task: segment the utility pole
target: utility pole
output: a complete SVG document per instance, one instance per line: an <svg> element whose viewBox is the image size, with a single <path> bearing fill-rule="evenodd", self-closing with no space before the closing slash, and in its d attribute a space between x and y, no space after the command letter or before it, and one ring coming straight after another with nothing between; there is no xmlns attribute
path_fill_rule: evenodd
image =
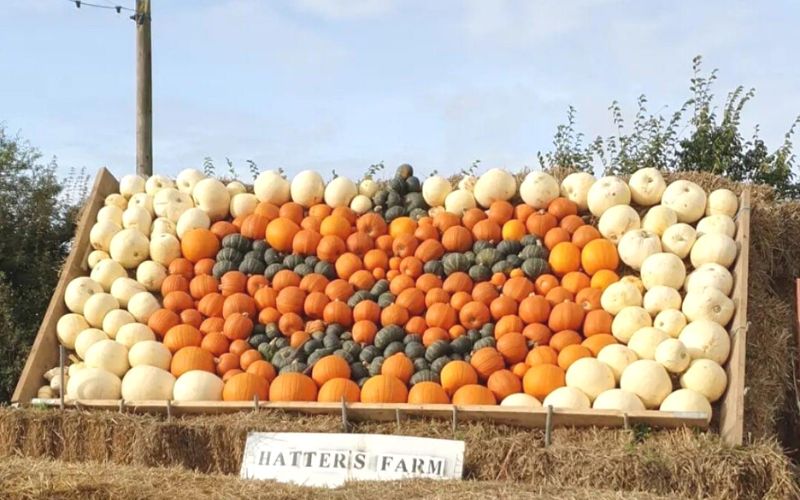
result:
<svg viewBox="0 0 800 500"><path fill-rule="evenodd" d="M136 71L137 92L136 109L136 166L137 174L149 178L153 173L152 123L152 78L151 55L151 17L150 0L136 0L136 13L134 17L136 24L136 56L137 60Z"/></svg>

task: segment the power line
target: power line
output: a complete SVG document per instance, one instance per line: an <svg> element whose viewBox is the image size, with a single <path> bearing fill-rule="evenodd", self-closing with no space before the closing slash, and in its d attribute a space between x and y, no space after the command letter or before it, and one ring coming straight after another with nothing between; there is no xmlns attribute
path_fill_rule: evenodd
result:
<svg viewBox="0 0 800 500"><path fill-rule="evenodd" d="M80 8L84 6L103 9L115 10L118 14L122 11L137 12L133 9L119 5L105 5L86 2L82 0L65 0L74 5L78 8Z"/></svg>

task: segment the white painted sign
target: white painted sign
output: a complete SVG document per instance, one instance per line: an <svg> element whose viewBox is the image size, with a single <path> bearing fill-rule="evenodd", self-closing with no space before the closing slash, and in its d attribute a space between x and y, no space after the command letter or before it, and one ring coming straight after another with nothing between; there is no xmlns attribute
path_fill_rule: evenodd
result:
<svg viewBox="0 0 800 500"><path fill-rule="evenodd" d="M311 486L338 487L347 481L364 480L394 480L411 478L462 479L465 444L461 441L403 436L367 434L291 433L264 433L250 432L247 438L240 475L245 479L265 479Z"/></svg>

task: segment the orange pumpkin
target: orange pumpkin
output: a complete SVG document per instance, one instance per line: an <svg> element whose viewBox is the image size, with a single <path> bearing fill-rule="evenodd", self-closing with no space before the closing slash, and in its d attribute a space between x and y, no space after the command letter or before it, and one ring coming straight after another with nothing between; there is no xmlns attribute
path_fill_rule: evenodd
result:
<svg viewBox="0 0 800 500"><path fill-rule="evenodd" d="M503 295L510 297L517 302L520 302L535 292L534 285L527 277L514 277L507 280L503 286L502 291Z"/></svg>
<svg viewBox="0 0 800 500"><path fill-rule="evenodd" d="M171 327L165 334L163 340L164 344L173 354L184 347L192 346L199 347L202 340L202 334L196 327L189 325L182 324Z"/></svg>
<svg viewBox="0 0 800 500"><path fill-rule="evenodd" d="M147 321L147 325L159 338L163 338L167 331L180 323L180 318L178 314L168 309L159 309L154 312Z"/></svg>
<svg viewBox="0 0 800 500"><path fill-rule="evenodd" d="M502 233L501 226L496 222L487 218L476 223L472 228L473 236L478 240L483 240L496 243L502 240Z"/></svg>
<svg viewBox="0 0 800 500"><path fill-rule="evenodd" d="M474 352L471 357L470 363L477 373L480 379L485 381L493 373L498 370L505 368L505 366L502 355L494 348L490 347L484 347Z"/></svg>
<svg viewBox="0 0 800 500"><path fill-rule="evenodd" d="M549 346L559 352L569 345L580 344L582 340L581 336L575 330L563 330L554 334L550 339Z"/></svg>
<svg viewBox="0 0 800 500"><path fill-rule="evenodd" d="M559 227L555 227L547 231L544 238L544 243L546 248L551 249L557 244L563 242L567 242L571 241L571 235L564 229Z"/></svg>
<svg viewBox="0 0 800 500"><path fill-rule="evenodd" d="M482 302L472 301L464 305L459 312L459 321L465 328L472 329L479 329L490 320L491 314L488 306Z"/></svg>
<svg viewBox="0 0 800 500"><path fill-rule="evenodd" d="M330 303L330 299L323 293L319 292L312 292L305 298L303 310L308 318L319 319L323 318L325 307Z"/></svg>
<svg viewBox="0 0 800 500"><path fill-rule="evenodd" d="M194 327L199 329L200 326L203 320L203 315L196 309L184 309L180 314L182 324L190 325Z"/></svg>
<svg viewBox="0 0 800 500"><path fill-rule="evenodd" d="M230 234L234 234L238 232L238 230L231 222L225 221L217 221L212 224L209 228L211 232L215 234L220 241L226 236Z"/></svg>
<svg viewBox="0 0 800 500"><path fill-rule="evenodd" d="M442 237L442 244L445 250L449 252L465 252L471 249L474 241L472 233L465 227L458 225L454 225L444 231Z"/></svg>
<svg viewBox="0 0 800 500"><path fill-rule="evenodd" d="M566 301L555 305L552 309L548 322L549 328L554 331L571 330L579 330L582 324L584 317L584 311L582 307L574 302Z"/></svg>
<svg viewBox="0 0 800 500"><path fill-rule="evenodd" d="M271 220L277 218L279 215L279 208L276 206L268 202L262 201L255 206L254 213L263 216Z"/></svg>
<svg viewBox="0 0 800 500"><path fill-rule="evenodd" d="M505 316L517 314L518 306L517 302L512 298L505 295L501 295L492 301L490 305L490 311L494 319L498 320Z"/></svg>
<svg viewBox="0 0 800 500"><path fill-rule="evenodd" d="M509 370L503 369L495 372L487 379L487 387L494 395L497 401L501 401L511 394L522 392L522 383L519 377Z"/></svg>
<svg viewBox="0 0 800 500"><path fill-rule="evenodd" d="M553 364L540 364L531 366L523 378L523 389L525 393L535 397L542 402L546 396L556 389L565 385L565 371L560 367Z"/></svg>
<svg viewBox="0 0 800 500"><path fill-rule="evenodd" d="M456 311L449 304L435 303L429 307L425 315L425 319L427 324L432 327L437 327L445 329L448 329L456 324L457 318Z"/></svg>
<svg viewBox="0 0 800 500"><path fill-rule="evenodd" d="M168 273L171 275L180 275L187 279L187 280L191 280L194 276L194 267L193 263L186 258L180 257L173 260L170 263L168 267Z"/></svg>
<svg viewBox="0 0 800 500"><path fill-rule="evenodd" d="M223 376L234 370L238 370L237 374L242 372L239 361L240 359L239 355L231 352L220 354L215 368L217 375Z"/></svg>
<svg viewBox="0 0 800 500"><path fill-rule="evenodd" d="M541 364L548 364L557 365L558 352L550 346L541 345L533 348L526 357L525 364L529 366L533 366Z"/></svg>
<svg viewBox="0 0 800 500"><path fill-rule="evenodd" d="M604 333L609 334L611 333L611 327L613 319L612 315L602 309L598 309L587 312L585 318L583 325L583 332L586 337Z"/></svg>
<svg viewBox="0 0 800 500"><path fill-rule="evenodd" d="M326 305L323 311L323 319L327 324L338 323L348 329L353 323L352 311L351 310L347 303L339 301L332 301Z"/></svg>
<svg viewBox="0 0 800 500"><path fill-rule="evenodd" d="M269 395L269 383L263 378L251 373L241 373L233 376L225 383L222 396L224 401L252 401L257 397L259 401L267 400Z"/></svg>
<svg viewBox="0 0 800 500"><path fill-rule="evenodd" d="M269 307L276 307L277 293L273 288L269 287L265 287L260 289L255 293L254 298L258 309L263 309Z"/></svg>
<svg viewBox="0 0 800 500"><path fill-rule="evenodd" d="M460 217L452 213L444 211L441 211L434 216L433 220L433 224L442 234L451 227L460 225L461 221Z"/></svg>
<svg viewBox="0 0 800 500"><path fill-rule="evenodd" d="M361 390L355 382L347 378L334 378L325 382L320 388L317 397L317 402L339 403L343 400L348 403L359 402Z"/></svg>
<svg viewBox="0 0 800 500"><path fill-rule="evenodd" d="M215 368L213 356L211 353L197 346L186 346L175 352L172 358L170 368L171 373L176 377L180 377L182 374L192 370L200 370L207 371L211 373L215 373Z"/></svg>
<svg viewBox="0 0 800 500"><path fill-rule="evenodd" d="M407 309L410 314L415 315L422 314L425 310L425 294L420 290L416 288L407 288L398 295L395 300L396 304Z"/></svg>
<svg viewBox="0 0 800 500"><path fill-rule="evenodd" d="M534 323L543 323L547 321L550 315L551 307L549 303L544 297L537 295L530 295L521 301L519 305L518 312L521 319L527 324Z"/></svg>
<svg viewBox="0 0 800 500"><path fill-rule="evenodd" d="M507 365L511 365L524 360L528 352L527 341L523 334L515 332L511 332L503 335L497 339L496 346L497 351L501 354Z"/></svg>
<svg viewBox="0 0 800 500"><path fill-rule="evenodd" d="M568 231L569 234L572 235L581 227L585 225L584 220L580 216L576 215L568 215L561 219L558 226Z"/></svg>
<svg viewBox="0 0 800 500"><path fill-rule="evenodd" d="M510 220L513 216L514 208L508 201L500 200L496 200L490 204L487 214L488 218L497 224L501 225Z"/></svg>
<svg viewBox="0 0 800 500"><path fill-rule="evenodd" d="M353 340L356 342L364 344L372 344L377 332L377 327L374 322L366 320L361 320L356 322L355 322L352 328Z"/></svg>
<svg viewBox="0 0 800 500"><path fill-rule="evenodd" d="M559 221L569 215L577 215L578 211L577 205L572 201L562 197L559 197L550 202L548 206L547 211Z"/></svg>
<svg viewBox="0 0 800 500"><path fill-rule="evenodd" d="M308 293L315 292L324 292L329 280L324 275L316 273L310 273L301 279L299 286L302 290Z"/></svg>
<svg viewBox="0 0 800 500"><path fill-rule="evenodd" d="M396 353L385 359L381 367L381 374L395 377L400 380L405 384L407 384L414 372L414 367L412 361L403 353Z"/></svg>
<svg viewBox="0 0 800 500"><path fill-rule="evenodd" d="M207 275L199 275L191 279L190 284L190 294L195 299L200 299L210 293L214 293L218 291L218 282L213 276Z"/></svg>
<svg viewBox="0 0 800 500"><path fill-rule="evenodd" d="M200 347L218 357L227 352L229 348L230 343L227 337L221 333L217 332L213 332L205 335L202 339Z"/></svg>
<svg viewBox="0 0 800 500"><path fill-rule="evenodd" d="M576 245L578 248L583 249L590 242L602 238L602 236L598 229L590 225L581 225L572 233L572 243Z"/></svg>
<svg viewBox="0 0 800 500"><path fill-rule="evenodd" d="M452 396L461 386L472 384L476 384L478 380L478 375L474 368L467 362L459 360L454 360L446 364L442 369L440 375L441 385L448 395Z"/></svg>
<svg viewBox="0 0 800 500"><path fill-rule="evenodd" d="M322 386L326 381L336 378L344 378L349 379L351 372L350 367L345 359L339 356L333 355L329 355L321 358L313 365L311 377L318 386Z"/></svg>
<svg viewBox="0 0 800 500"><path fill-rule="evenodd" d="M490 389L484 386L475 384L461 386L452 397L452 404L457 405L496 405L497 401L494 395Z"/></svg>
<svg viewBox="0 0 800 500"><path fill-rule="evenodd" d="M322 237L317 247L316 254L322 260L332 263L336 261L340 255L346 252L346 245L343 239L334 235L329 235Z"/></svg>
<svg viewBox="0 0 800 500"><path fill-rule="evenodd" d="M526 227L529 233L537 236L543 238L549 230L557 226L558 222L554 216L546 212L538 212L530 215L526 222Z"/></svg>
<svg viewBox="0 0 800 500"><path fill-rule="evenodd" d="M416 384L411 388L408 394L408 403L413 404L449 404L450 400L447 394L440 384L430 381L424 381Z"/></svg>
<svg viewBox="0 0 800 500"><path fill-rule="evenodd" d="M551 251L548 260L551 268L556 276L563 276L570 272L579 270L581 265L581 250L575 245L570 242L564 242L556 244Z"/></svg>
<svg viewBox="0 0 800 500"><path fill-rule="evenodd" d="M292 202L287 202L280 206L278 214L280 218L284 218L299 224L303 217L304 211L304 207L298 203Z"/></svg>
<svg viewBox="0 0 800 500"><path fill-rule="evenodd" d="M536 278L534 282L535 290L537 294L541 295L545 295L553 288L557 287L560 283L558 279L551 274L543 274Z"/></svg>
<svg viewBox="0 0 800 500"><path fill-rule="evenodd" d="M161 291L162 297L173 291L180 291L189 292L189 280L185 276L178 274L174 274L166 277L162 283L161 287Z"/></svg>
<svg viewBox="0 0 800 500"><path fill-rule="evenodd" d="M316 253L316 250L322 238L321 234L315 230L311 229L300 229L294 236L292 240L292 250L294 253L307 255Z"/></svg>
<svg viewBox="0 0 800 500"><path fill-rule="evenodd" d="M479 208L472 208L465 211L462 217L462 222L465 227L471 231L475 225L479 222L488 218L485 212Z"/></svg>
<svg viewBox="0 0 800 500"><path fill-rule="evenodd" d="M539 323L530 323L523 328L522 334L529 340L539 345L547 345L549 342L553 332L545 324Z"/></svg>
<svg viewBox="0 0 800 500"><path fill-rule="evenodd" d="M389 234L396 239L401 234L413 235L417 227L417 223L411 218L406 216L398 217L391 221L389 225Z"/></svg>
<svg viewBox="0 0 800 500"><path fill-rule="evenodd" d="M362 269L362 261L355 253L347 252L343 254L336 260L335 267L337 274L340 278L347 280L355 272Z"/></svg>
<svg viewBox="0 0 800 500"><path fill-rule="evenodd" d="M407 309L395 303L383 309L380 317L382 326L395 325L403 326L407 322L410 316Z"/></svg>
<svg viewBox="0 0 800 500"><path fill-rule="evenodd" d="M274 367L270 362L263 360L257 360L251 363L248 367L246 371L253 374L265 379L266 381L271 383L277 375Z"/></svg>
<svg viewBox="0 0 800 500"><path fill-rule="evenodd" d="M615 282L619 281L620 277L618 276L616 272L609 270L598 270L591 278L591 287L603 291L611 284Z"/></svg>
<svg viewBox="0 0 800 500"><path fill-rule="evenodd" d="M587 348L581 345L575 344L567 346L559 352L557 365L566 371L576 361L581 358L592 357L592 352Z"/></svg>
<svg viewBox="0 0 800 500"><path fill-rule="evenodd" d="M313 379L301 373L291 372L278 375L271 383L269 389L269 400L273 402L310 401L315 401L317 398L317 386Z"/></svg>
<svg viewBox="0 0 800 500"><path fill-rule="evenodd" d="M306 297L306 293L297 286L289 286L282 289L278 294L276 300L276 306L279 312L284 314L289 313L299 313L303 311L304 304Z"/></svg>
<svg viewBox="0 0 800 500"><path fill-rule="evenodd" d="M249 337L253 330L254 325L252 320L247 315L240 313L232 313L224 320L223 333L229 340L246 339Z"/></svg>
<svg viewBox="0 0 800 500"><path fill-rule="evenodd" d="M423 262L428 262L428 261L441 259L445 252L445 249L441 243L434 239L426 239L417 247L414 254L416 258Z"/></svg>
<svg viewBox="0 0 800 500"><path fill-rule="evenodd" d="M366 234L372 238L375 239L387 233L387 225L384 219L379 214L372 212L368 212L359 217L356 223L357 230Z"/></svg>
<svg viewBox="0 0 800 500"><path fill-rule="evenodd" d="M203 258L196 262L194 267L194 271L195 275L208 274L213 274L213 267L215 263L214 259L210 258Z"/></svg>
<svg viewBox="0 0 800 500"><path fill-rule="evenodd" d="M482 282L474 285L472 292L472 297L475 301L480 302L488 306L495 299L500 295L497 289L491 282Z"/></svg>
<svg viewBox="0 0 800 500"><path fill-rule="evenodd" d="M616 270L619 265L619 257L615 245L611 242L605 239L596 239L589 242L581 251L581 264L584 270L587 274L592 275L601 270Z"/></svg>
<svg viewBox="0 0 800 500"><path fill-rule="evenodd" d="M266 228L265 236L267 241L271 247L280 252L291 252L292 246L295 235L300 231L299 220L296 221L283 216L281 216L269 222Z"/></svg>
<svg viewBox="0 0 800 500"><path fill-rule="evenodd" d="M513 332L521 332L524 327L524 323L518 315L505 315L497 321L494 331L495 338L498 339L504 335Z"/></svg>
<svg viewBox="0 0 800 500"><path fill-rule="evenodd" d="M386 375L379 375L369 378L362 387L361 394L361 401L365 403L403 403L407 402L408 396L408 391L406 385L401 381L395 377Z"/></svg>
<svg viewBox="0 0 800 500"><path fill-rule="evenodd" d="M353 286L345 280L341 279L337 279L329 282L325 289L325 293L331 301L335 300L346 301L353 295L354 291Z"/></svg>
<svg viewBox="0 0 800 500"><path fill-rule="evenodd" d="M548 291L544 298L553 306L560 303L574 300L574 294L565 288L560 286L557 286Z"/></svg>
<svg viewBox="0 0 800 500"><path fill-rule="evenodd" d="M353 310L353 317L355 321L360 321L364 320L376 323L380 320L380 308L377 303L371 300L366 300L359 302Z"/></svg>
<svg viewBox="0 0 800 500"><path fill-rule="evenodd" d="M246 287L246 291L249 295L254 296L258 290L269 285L269 283L265 276L261 275L251 275L247 280Z"/></svg>
<svg viewBox="0 0 800 500"><path fill-rule="evenodd" d="M562 278L561 285L572 293L577 294L582 290L590 287L590 277L580 271L573 271L565 274Z"/></svg>
<svg viewBox="0 0 800 500"><path fill-rule="evenodd" d="M584 288L577 293L575 300L586 312L601 308L600 300L601 300L602 293L599 289L593 288Z"/></svg>
<svg viewBox="0 0 800 500"><path fill-rule="evenodd" d="M596 334L588 337L580 344L585 347L596 357L598 354L605 346L618 343L614 336L606 333L602 333L600 334Z"/></svg>
<svg viewBox="0 0 800 500"><path fill-rule="evenodd" d="M430 327L425 330L422 339L424 347L428 347L437 341L442 340L450 340L450 336L447 330L442 328L434 327Z"/></svg>
<svg viewBox="0 0 800 500"><path fill-rule="evenodd" d="M444 280L442 288L449 293L454 293L460 291L471 292L473 285L472 280L467 273L461 272L455 272L451 274Z"/></svg>
<svg viewBox="0 0 800 500"><path fill-rule="evenodd" d="M208 229L200 228L195 228L186 232L181 240L181 255L193 263L195 263L204 258L214 258L220 248L220 242L216 235Z"/></svg>

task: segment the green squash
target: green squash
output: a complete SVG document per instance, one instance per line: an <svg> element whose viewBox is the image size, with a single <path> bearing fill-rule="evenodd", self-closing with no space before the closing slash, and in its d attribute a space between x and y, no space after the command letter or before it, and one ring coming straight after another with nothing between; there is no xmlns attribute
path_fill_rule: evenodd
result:
<svg viewBox="0 0 800 500"><path fill-rule="evenodd" d="M509 254L506 258L505 260L510 263L513 267L514 268L518 268L523 264L524 260L516 254Z"/></svg>
<svg viewBox="0 0 800 500"><path fill-rule="evenodd" d="M264 329L265 333L270 340L278 338L282 336L282 334L279 329L277 323L270 323L266 325L265 324Z"/></svg>
<svg viewBox="0 0 800 500"><path fill-rule="evenodd" d="M473 342L467 335L463 335L458 337L450 342L450 347L453 352L462 355L467 354L472 350Z"/></svg>
<svg viewBox="0 0 800 500"><path fill-rule="evenodd" d="M269 341L268 337L262 333L260 334L254 334L248 339L248 343L254 348L257 348L260 344L265 343Z"/></svg>
<svg viewBox="0 0 800 500"><path fill-rule="evenodd" d="M265 250L263 255L263 259L266 264L269 265L277 263L280 263L282 259L277 251L271 248Z"/></svg>
<svg viewBox="0 0 800 500"><path fill-rule="evenodd" d="M469 269L468 274L472 280L476 283L490 280L492 275L491 269L487 266L478 264L473 266Z"/></svg>
<svg viewBox="0 0 800 500"><path fill-rule="evenodd" d="M301 277L301 278L313 273L313 268L304 262L303 262L295 266L293 270L297 275Z"/></svg>
<svg viewBox="0 0 800 500"><path fill-rule="evenodd" d="M323 343L325 347L330 348L335 348L337 349L341 347L341 342L340 338L336 335L326 333L326 334L323 338Z"/></svg>
<svg viewBox="0 0 800 500"><path fill-rule="evenodd" d="M336 350L335 348L327 348L323 347L314 351L313 353L308 356L307 363L312 366L320 359L326 356L333 354Z"/></svg>
<svg viewBox="0 0 800 500"><path fill-rule="evenodd" d="M282 270L286 269L284 265L280 263L275 263L273 264L269 264L264 271L264 275L267 279L272 280L277 273Z"/></svg>
<svg viewBox="0 0 800 500"><path fill-rule="evenodd" d="M412 360L415 372L420 372L418 371L426 370L430 368L430 363L423 357Z"/></svg>
<svg viewBox="0 0 800 500"><path fill-rule="evenodd" d="M418 334L408 334L404 337L403 341L405 345L416 342L417 343L422 343L422 336Z"/></svg>
<svg viewBox="0 0 800 500"><path fill-rule="evenodd" d="M337 323L332 323L327 326L325 331L326 335L330 335L335 337L339 337L346 331L345 327Z"/></svg>
<svg viewBox="0 0 800 500"><path fill-rule="evenodd" d="M415 176L411 176L406 179L407 189L409 193L421 193L421 182L419 178Z"/></svg>
<svg viewBox="0 0 800 500"><path fill-rule="evenodd" d="M216 261L229 261L237 263L241 263L244 258L243 253L239 251L234 248L228 248L224 247L216 254Z"/></svg>
<svg viewBox="0 0 800 500"><path fill-rule="evenodd" d="M384 327L377 332L374 340L374 344L376 348L382 351L391 343L397 341L402 342L406 332L400 327L396 325L390 325L385 327Z"/></svg>
<svg viewBox="0 0 800 500"><path fill-rule="evenodd" d="M537 244L525 246L519 254L520 258L527 260L531 258L542 258L546 259L549 255L549 253L545 247Z"/></svg>
<svg viewBox="0 0 800 500"><path fill-rule="evenodd" d="M354 362L357 358L348 352L343 349L338 349L332 354L338 356L346 360L348 364L350 364Z"/></svg>
<svg viewBox="0 0 800 500"><path fill-rule="evenodd" d="M476 329L471 329L467 331L466 337L468 337L470 341L474 343L476 341L480 339L481 337L480 331Z"/></svg>
<svg viewBox="0 0 800 500"><path fill-rule="evenodd" d="M401 217L405 215L404 207L400 206L394 206L387 209L384 217L387 223L389 223L395 219Z"/></svg>
<svg viewBox="0 0 800 500"><path fill-rule="evenodd" d="M286 365L279 370L279 374L292 373L303 373L308 368L308 364L298 361L294 361L287 365Z"/></svg>
<svg viewBox="0 0 800 500"><path fill-rule="evenodd" d="M394 354L404 352L404 346L402 341L393 341L384 349L383 354L384 357L387 358Z"/></svg>
<svg viewBox="0 0 800 500"><path fill-rule="evenodd" d="M380 350L373 345L368 346L364 347L359 355L360 360L367 363L371 362L374 358L380 354Z"/></svg>
<svg viewBox="0 0 800 500"><path fill-rule="evenodd" d="M450 354L451 350L450 346L450 342L446 340L438 340L429 346L426 350L425 355L425 359L431 362L440 357Z"/></svg>
<svg viewBox="0 0 800 500"><path fill-rule="evenodd" d="M426 349L422 343L418 342L410 342L405 345L404 351L407 357L413 360L425 356Z"/></svg>
<svg viewBox="0 0 800 500"><path fill-rule="evenodd" d="M304 260L306 264L312 267L312 269L320 262L319 258L313 255L309 255L311 256L307 256Z"/></svg>
<svg viewBox="0 0 800 500"><path fill-rule="evenodd" d="M224 274L230 271L238 270L238 266L234 262L228 261L219 261L214 264L212 269L212 273L215 278L219 280Z"/></svg>
<svg viewBox="0 0 800 500"><path fill-rule="evenodd" d="M393 191L403 196L407 191L408 187L405 181L405 178L399 177L393 177L389 182L389 187L390 191Z"/></svg>
<svg viewBox="0 0 800 500"><path fill-rule="evenodd" d="M449 357L445 355L440 357L433 361L430 365L430 369L435 373L440 374L442 369L451 361Z"/></svg>
<svg viewBox="0 0 800 500"><path fill-rule="evenodd" d="M502 255L497 249L493 248L486 248L478 252L477 252L475 260L476 264L483 265L489 268L497 262L502 259Z"/></svg>
<svg viewBox="0 0 800 500"><path fill-rule="evenodd" d="M389 191L386 204L388 210L389 208L396 207L404 208L404 199L401 194L394 191Z"/></svg>
<svg viewBox="0 0 800 500"><path fill-rule="evenodd" d="M383 309L394 303L396 297L391 292L385 292L380 295L377 302L381 309Z"/></svg>
<svg viewBox="0 0 800 500"><path fill-rule="evenodd" d="M239 251L243 253L249 251L252 243L250 239L237 233L227 235L223 238L221 243L223 248L232 248Z"/></svg>
<svg viewBox="0 0 800 500"><path fill-rule="evenodd" d="M488 337L494 337L494 332L495 324L493 323L486 323L481 327L479 332L481 338Z"/></svg>
<svg viewBox="0 0 800 500"><path fill-rule="evenodd" d="M496 347L496 340L492 337L484 337L473 344L472 353L482 348L487 347Z"/></svg>
<svg viewBox="0 0 800 500"><path fill-rule="evenodd" d="M494 248L491 242L487 240L478 240L473 243L472 250L476 254L486 249L490 248Z"/></svg>
<svg viewBox="0 0 800 500"><path fill-rule="evenodd" d="M315 339L311 338L305 342L302 347L303 351L308 355L312 354L315 351L324 347L322 341Z"/></svg>
<svg viewBox="0 0 800 500"><path fill-rule="evenodd" d="M266 265L262 261L248 258L246 258L241 263L238 268L239 271L247 275L263 274L266 269Z"/></svg>
<svg viewBox="0 0 800 500"><path fill-rule="evenodd" d="M526 276L532 280L534 280L541 275L549 272L550 270L548 262L540 258L531 258L524 261L521 267Z"/></svg>
<svg viewBox="0 0 800 500"><path fill-rule="evenodd" d="M426 209L420 208L414 208L409 211L409 217L413 219L414 221L418 221L422 218L427 216L428 214Z"/></svg>
<svg viewBox="0 0 800 500"><path fill-rule="evenodd" d="M263 343L258 346L257 350L266 361L271 361L272 358L277 351L277 349L275 346L268 343Z"/></svg>
<svg viewBox="0 0 800 500"><path fill-rule="evenodd" d="M381 279L376 281L369 293L374 296L379 296L384 293L388 291L390 286L389 281L385 279Z"/></svg>
<svg viewBox="0 0 800 500"><path fill-rule="evenodd" d="M320 274L326 277L327 279L332 280L337 278L337 274L334 265L328 262L324 261L320 261L315 265L314 270L315 273Z"/></svg>
<svg viewBox="0 0 800 500"><path fill-rule="evenodd" d="M405 195L404 203L409 211L416 209L420 209L425 210L427 206L421 193L417 192L411 192Z"/></svg>
<svg viewBox="0 0 800 500"><path fill-rule="evenodd" d="M504 240L498 243L497 248L498 252L505 256L518 253L522 250L523 246L519 241L511 240Z"/></svg>
<svg viewBox="0 0 800 500"><path fill-rule="evenodd" d="M439 383L440 379L438 374L429 369L418 371L410 378L410 385L413 386L421 382L432 382Z"/></svg>
<svg viewBox="0 0 800 500"><path fill-rule="evenodd" d="M422 270L426 273L433 274L437 276L441 277L445 276L444 268L443 264L441 260L432 260L425 263Z"/></svg>
<svg viewBox="0 0 800 500"><path fill-rule="evenodd" d="M497 262L493 265L491 269L492 273L501 273L508 274L513 268L511 263L505 260L502 260Z"/></svg>
<svg viewBox="0 0 800 500"><path fill-rule="evenodd" d="M404 163L397 167L396 171L395 178L407 179L414 175L414 169L410 164Z"/></svg>
<svg viewBox="0 0 800 500"><path fill-rule="evenodd" d="M387 204L389 193L386 189L379 189L373 196L372 201L374 206L384 206Z"/></svg>
<svg viewBox="0 0 800 500"><path fill-rule="evenodd" d="M442 260L445 274L448 275L458 272L465 272L470 268L470 263L468 259L464 254L456 253L449 253L444 256Z"/></svg>
<svg viewBox="0 0 800 500"><path fill-rule="evenodd" d="M369 374L372 376L380 375L381 371L382 365L385 359L383 356L377 356L370 362L369 367Z"/></svg>
<svg viewBox="0 0 800 500"><path fill-rule="evenodd" d="M541 245L542 243L541 239L535 235L529 234L521 238L520 242L523 247L531 245Z"/></svg>
<svg viewBox="0 0 800 500"><path fill-rule="evenodd" d="M355 362L350 365L351 373L351 379L357 380L365 377L369 377L369 371L367 367L363 363L359 362Z"/></svg>
<svg viewBox="0 0 800 500"><path fill-rule="evenodd" d="M265 240L261 239L257 239L252 241L251 247L252 251L254 251L262 255L269 247Z"/></svg>

